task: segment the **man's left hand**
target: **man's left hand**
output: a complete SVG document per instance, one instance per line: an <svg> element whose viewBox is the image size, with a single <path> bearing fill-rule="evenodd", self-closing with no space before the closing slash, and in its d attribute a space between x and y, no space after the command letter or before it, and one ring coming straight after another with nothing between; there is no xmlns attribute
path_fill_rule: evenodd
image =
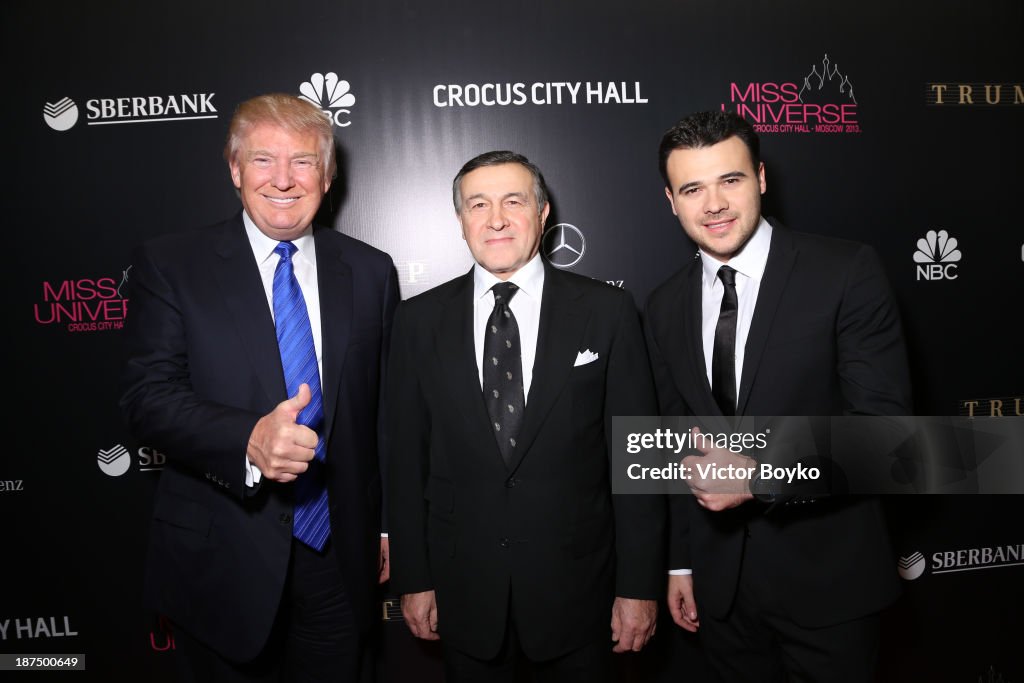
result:
<svg viewBox="0 0 1024 683"><path fill-rule="evenodd" d="M380 584L387 582L390 577L389 537L381 537L380 542L379 567L379 576L378 580Z"/></svg>
<svg viewBox="0 0 1024 683"><path fill-rule="evenodd" d="M616 597L613 604L611 621L612 639L616 643L612 651L618 653L632 651L638 652L645 646L656 630L657 602L653 600L645 600Z"/></svg>
<svg viewBox="0 0 1024 683"><path fill-rule="evenodd" d="M749 489L750 477L758 466L756 461L742 454L724 448L708 447L698 440L700 444L697 448L702 455L698 456L687 456L680 462L689 476L687 483L701 506L712 511L721 511L735 507L754 498ZM691 431L695 437L701 433L695 426ZM711 477L712 473L717 473L718 477ZM701 476L702 469L707 476Z"/></svg>

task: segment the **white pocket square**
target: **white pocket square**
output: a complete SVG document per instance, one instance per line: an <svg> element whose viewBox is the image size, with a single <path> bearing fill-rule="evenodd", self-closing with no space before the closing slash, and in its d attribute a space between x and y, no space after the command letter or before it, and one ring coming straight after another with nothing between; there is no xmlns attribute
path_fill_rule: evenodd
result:
<svg viewBox="0 0 1024 683"><path fill-rule="evenodd" d="M587 350L579 352L574 363L574 367L577 367L588 364L599 359L599 354L588 349Z"/></svg>

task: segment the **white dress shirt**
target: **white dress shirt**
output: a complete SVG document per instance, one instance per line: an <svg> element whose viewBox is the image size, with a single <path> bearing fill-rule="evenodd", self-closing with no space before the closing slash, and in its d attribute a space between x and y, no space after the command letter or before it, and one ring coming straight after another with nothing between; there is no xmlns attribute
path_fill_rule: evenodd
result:
<svg viewBox="0 0 1024 683"><path fill-rule="evenodd" d="M538 253L507 280L515 284L519 289L512 298L509 306L515 318L519 331L523 377L524 401L528 401L529 392L532 382L532 373L536 352L545 269ZM494 297L491 287L503 281L477 264L473 268L474 284L473 311L474 344L481 387L483 387L483 361L485 330L494 306Z"/></svg>
<svg viewBox="0 0 1024 683"><path fill-rule="evenodd" d="M298 250L292 255L293 271L303 294L311 327L321 384L323 375L321 322L315 250L315 242L310 225L297 239L291 241ZM280 242L272 239L260 231L245 211L243 211L243 221L248 239L261 277L272 319L274 315L273 304L273 282L274 274L281 257L274 251ZM246 456L245 461L245 481L247 486L252 486L260 481L262 474L258 468L252 465Z"/></svg>
<svg viewBox="0 0 1024 683"><path fill-rule="evenodd" d="M738 398L745 352L745 346L754 312L757 298L769 251L772 231L771 226L762 217L755 231L739 254L730 259L727 264L736 271L735 283L738 303L735 353L736 389ZM707 375L709 383L713 382L712 367L714 339L724 292L724 285L718 275L719 268L726 264L701 250L700 255L703 269L702 286L702 341Z"/></svg>

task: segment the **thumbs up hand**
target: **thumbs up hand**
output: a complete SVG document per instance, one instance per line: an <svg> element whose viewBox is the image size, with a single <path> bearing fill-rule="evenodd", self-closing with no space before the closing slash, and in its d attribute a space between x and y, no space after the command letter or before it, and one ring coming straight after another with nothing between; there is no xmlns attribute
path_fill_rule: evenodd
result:
<svg viewBox="0 0 1024 683"><path fill-rule="evenodd" d="M264 477L279 482L290 482L307 469L318 442L318 436L315 431L296 422L299 414L311 401L310 387L304 383L299 388L296 394L277 405L271 413L260 418L249 438L247 456L250 462L258 468Z"/></svg>

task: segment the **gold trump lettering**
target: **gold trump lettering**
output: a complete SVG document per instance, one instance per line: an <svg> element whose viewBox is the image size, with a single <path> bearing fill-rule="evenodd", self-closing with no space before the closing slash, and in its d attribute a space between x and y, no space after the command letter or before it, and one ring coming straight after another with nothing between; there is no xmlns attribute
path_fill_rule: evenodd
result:
<svg viewBox="0 0 1024 683"><path fill-rule="evenodd" d="M1019 83L993 83L976 82L972 83L928 83L926 89L926 106L979 106L983 107L1006 106L1016 106L1024 104L1024 87Z"/></svg>
<svg viewBox="0 0 1024 683"><path fill-rule="evenodd" d="M965 400L961 401L960 410L960 415L968 417L993 417L1024 416L1024 397L1001 397L997 398L984 398Z"/></svg>

